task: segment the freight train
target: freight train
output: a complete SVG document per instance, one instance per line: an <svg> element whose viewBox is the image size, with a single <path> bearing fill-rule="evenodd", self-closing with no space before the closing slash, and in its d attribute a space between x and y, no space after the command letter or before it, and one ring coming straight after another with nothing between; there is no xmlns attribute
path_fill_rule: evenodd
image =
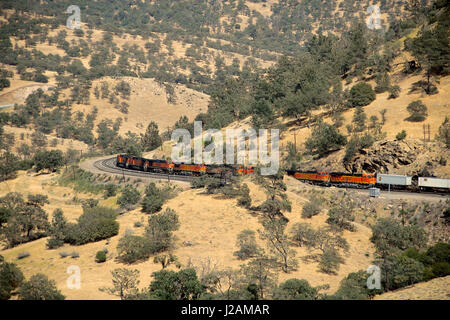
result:
<svg viewBox="0 0 450 320"><path fill-rule="evenodd" d="M361 188L366 188L377 187L381 189L390 189L414 191L418 192L423 191L432 191L450 193L450 179L446 179L431 177L425 177L385 174L378 173L376 174L362 174L340 173L334 172L330 173L323 171L309 171L287 170L286 171L288 175L304 182L329 186Z"/></svg>
<svg viewBox="0 0 450 320"><path fill-rule="evenodd" d="M133 169L148 172L163 173L168 174L189 175L196 176L207 175L219 177L223 177L229 175L246 175L254 173L254 167L250 166L234 165L215 165L197 164L175 163L170 160L166 160L148 159L129 155L119 154L116 159L116 166L128 169Z"/></svg>
<svg viewBox="0 0 450 320"><path fill-rule="evenodd" d="M434 191L450 193L450 179L445 179L430 177L415 177L399 175L383 174L379 173L375 174L361 174L337 172L315 171L286 170L287 175L304 182L326 186L332 186L356 188L365 188L378 187L384 189L403 189L411 191ZM246 175L254 173L255 170L253 166L234 165L217 165L195 164L175 163L169 160L165 160L149 159L122 154L118 154L116 160L116 166L125 168L158 173L199 176L208 175L218 177L223 177L229 175Z"/></svg>

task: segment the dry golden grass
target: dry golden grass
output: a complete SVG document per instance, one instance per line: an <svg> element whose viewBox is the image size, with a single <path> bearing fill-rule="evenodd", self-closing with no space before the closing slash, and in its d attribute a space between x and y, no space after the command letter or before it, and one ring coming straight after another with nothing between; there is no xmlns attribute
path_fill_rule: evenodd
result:
<svg viewBox="0 0 450 320"><path fill-rule="evenodd" d="M119 216L120 230L119 235L110 239L109 244L105 241L78 246L65 246L56 250L47 250L45 246L46 238L21 245L14 248L0 251L7 261L12 261L18 264L27 278L38 272L42 272L56 281L59 289L70 299L110 299L114 297L99 291L100 287L111 286L111 270L119 267L134 268L140 270L141 287L147 286L151 280L151 273L160 269L159 265L154 264L152 259L129 266L115 262L117 241L128 229L133 229L137 235L143 232L143 228L134 228L134 223L139 221L146 224L147 216L138 209ZM233 255L237 248L235 243L238 233L245 229L258 230L262 228L259 217L236 205L236 199L223 199L218 196L205 195L201 190L188 190L180 193L176 198L169 200L165 206L174 209L179 215L181 227L175 234L177 238L174 253L185 266L190 263L199 268L209 262L220 269L237 268L246 261L237 260ZM365 256L366 252L372 254L373 248L369 241L370 231L365 227L357 224L357 231L353 233L347 232L344 235L351 247L349 254L345 258L346 262L341 267L337 275L328 275L318 272L317 262L307 263L300 258L308 254L304 248L295 248L299 265L297 270L288 274L279 272L279 282L291 278L305 278L313 285L330 284L330 292L335 291L341 279L351 272L367 268L371 259ZM61 208L68 219L73 222L82 212L80 205L71 201L73 194L71 190L54 184L55 175L38 175L21 173L17 179L0 183L0 196L10 191L19 191L24 194L31 193L46 193L49 197L51 203L44 208L50 213L56 208ZM295 223L300 221L309 222L316 228L325 223L326 214L322 213L310 220L300 218L301 208L307 199L298 195L296 191L299 186L295 180L287 180L289 188L288 194L293 204L293 211L286 216L290 219L288 230ZM69 276L66 272L69 265L77 265L81 268L82 286L81 290L70 290L66 288L66 281ZM257 204L265 199L265 194L261 189L250 181L246 181L250 187L253 204ZM107 263L99 264L95 263L95 253L105 247L109 250ZM63 251L79 253L80 257L76 259L69 257L62 259L58 254ZM30 252L31 256L17 261L17 255L24 251ZM77 194L78 198L92 197L92 195ZM102 204L114 205L111 199ZM259 240L260 246L265 244Z"/></svg>
<svg viewBox="0 0 450 320"><path fill-rule="evenodd" d="M382 294L374 297L374 300L450 300L450 276L440 278L436 278L424 283L420 283L410 286L394 291Z"/></svg>

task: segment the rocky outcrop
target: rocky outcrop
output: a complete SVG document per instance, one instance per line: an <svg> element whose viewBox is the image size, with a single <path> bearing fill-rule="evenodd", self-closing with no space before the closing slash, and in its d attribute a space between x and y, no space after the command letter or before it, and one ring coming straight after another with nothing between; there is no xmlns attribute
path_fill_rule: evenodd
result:
<svg viewBox="0 0 450 320"><path fill-rule="evenodd" d="M450 178L450 151L438 142L424 142L420 140L411 139L399 140L384 140L375 142L371 147L358 150L356 154L348 161L344 163L343 158L345 154L345 150L341 150L321 159L315 160L305 164L304 169L311 170L341 171L357 173L377 173L375 172L407 175L434 176Z"/></svg>

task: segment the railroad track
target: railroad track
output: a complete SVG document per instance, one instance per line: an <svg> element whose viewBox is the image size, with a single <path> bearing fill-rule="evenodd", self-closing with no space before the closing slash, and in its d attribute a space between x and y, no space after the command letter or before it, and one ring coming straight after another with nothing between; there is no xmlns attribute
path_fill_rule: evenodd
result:
<svg viewBox="0 0 450 320"><path fill-rule="evenodd" d="M93 163L93 166L97 169L104 172L126 176L139 177L154 179L170 181L175 181L190 182L193 177L189 176L176 175L172 175L160 173L146 172L130 169L116 167L116 157L106 159L98 160Z"/></svg>

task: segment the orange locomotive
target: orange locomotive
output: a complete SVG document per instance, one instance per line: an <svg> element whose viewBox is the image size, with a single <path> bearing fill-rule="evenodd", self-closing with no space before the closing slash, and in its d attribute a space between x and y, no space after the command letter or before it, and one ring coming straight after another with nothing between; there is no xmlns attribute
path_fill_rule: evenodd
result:
<svg viewBox="0 0 450 320"><path fill-rule="evenodd" d="M362 174L340 173L331 173L330 176L331 177L330 182L335 185L342 186L361 187L366 188L376 185L376 179L375 175L371 174Z"/></svg>
<svg viewBox="0 0 450 320"><path fill-rule="evenodd" d="M325 185L329 185L330 181L330 176L331 175L326 172L322 171L303 171L287 170L288 175L293 177L299 180L304 181L315 183L323 184Z"/></svg>
<svg viewBox="0 0 450 320"><path fill-rule="evenodd" d="M323 171L305 171L287 170L287 174L299 180L309 182L316 184L330 185L343 186L363 188L367 188L376 185L376 179L375 175L371 174L362 174L340 173L334 172L330 173Z"/></svg>

